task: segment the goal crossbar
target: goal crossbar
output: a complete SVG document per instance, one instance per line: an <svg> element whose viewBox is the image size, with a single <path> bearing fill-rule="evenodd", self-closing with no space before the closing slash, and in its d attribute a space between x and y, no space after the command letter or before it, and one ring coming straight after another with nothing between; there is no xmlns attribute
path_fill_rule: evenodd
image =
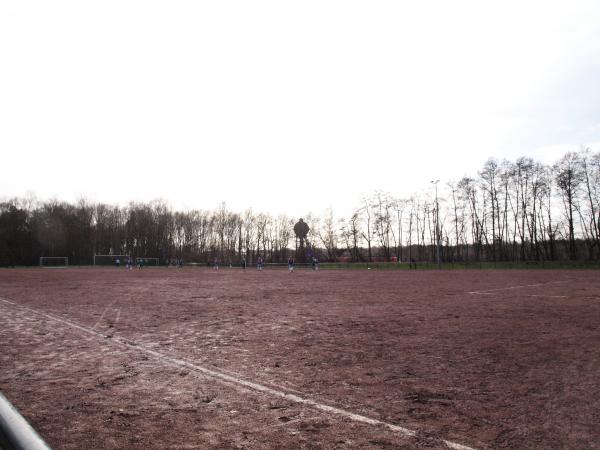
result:
<svg viewBox="0 0 600 450"><path fill-rule="evenodd" d="M100 265L100 260L105 260L102 262L106 265L107 264L111 264L111 265L115 263L117 259L122 263L126 262L130 255L126 255L118 254L120 255L110 254L94 254L93 265Z"/></svg>
<svg viewBox="0 0 600 450"><path fill-rule="evenodd" d="M68 266L69 262L69 261L68 257L40 257L39 259L39 263L40 267L64 267Z"/></svg>
<svg viewBox="0 0 600 450"><path fill-rule="evenodd" d="M137 257L136 260L136 264L140 264L140 262L145 265L159 266L160 264L160 258L152 257Z"/></svg>

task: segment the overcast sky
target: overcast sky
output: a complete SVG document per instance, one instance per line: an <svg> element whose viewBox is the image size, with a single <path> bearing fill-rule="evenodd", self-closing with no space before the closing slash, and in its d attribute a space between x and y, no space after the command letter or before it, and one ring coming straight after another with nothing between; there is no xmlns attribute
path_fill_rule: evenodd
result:
<svg viewBox="0 0 600 450"><path fill-rule="evenodd" d="M484 2L480 1L308 1L291 3L279 1L199 1L60 1L6 1L0 5L0 198L31 193L72 201L83 196L95 201L125 204L131 200L165 199L177 208L213 208L223 200L234 210L252 209L294 215L320 213L330 205L338 215L347 214L364 193L381 188L401 197L431 188L430 179L451 180L476 173L488 157L513 159L524 154L548 162L583 143L600 152L600 4L597 0Z"/></svg>

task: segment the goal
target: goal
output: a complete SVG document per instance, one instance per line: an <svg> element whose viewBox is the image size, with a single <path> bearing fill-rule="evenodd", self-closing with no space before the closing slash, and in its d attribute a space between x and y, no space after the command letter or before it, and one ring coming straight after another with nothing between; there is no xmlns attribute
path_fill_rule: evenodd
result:
<svg viewBox="0 0 600 450"><path fill-rule="evenodd" d="M158 266L160 265L159 260L160 262L159 258L140 257L136 257L136 265L138 265L141 263L145 266Z"/></svg>
<svg viewBox="0 0 600 450"><path fill-rule="evenodd" d="M63 268L68 266L68 257L40 257L39 260L40 267L51 268Z"/></svg>
<svg viewBox="0 0 600 450"><path fill-rule="evenodd" d="M119 260L121 266L125 266L126 262L129 257L128 255L110 255L94 254L94 265L112 265L112 266L116 265L117 260Z"/></svg>

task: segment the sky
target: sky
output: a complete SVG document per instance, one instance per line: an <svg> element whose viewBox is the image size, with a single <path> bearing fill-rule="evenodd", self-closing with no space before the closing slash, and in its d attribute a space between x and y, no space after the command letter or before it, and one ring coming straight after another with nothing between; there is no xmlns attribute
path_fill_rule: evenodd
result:
<svg viewBox="0 0 600 450"><path fill-rule="evenodd" d="M402 198L432 189L431 180L449 181L475 175L489 157L513 159L526 155L547 163L583 145L600 152L600 3L594 0L481 2L477 1L308 1L297 3L274 1L102 1L24 1L0 3L0 198L29 195L71 201L84 197L96 202L124 203L162 198L178 209L213 209L223 200L233 211L247 209L299 216L332 208L336 215L348 215L364 195L380 189Z"/></svg>

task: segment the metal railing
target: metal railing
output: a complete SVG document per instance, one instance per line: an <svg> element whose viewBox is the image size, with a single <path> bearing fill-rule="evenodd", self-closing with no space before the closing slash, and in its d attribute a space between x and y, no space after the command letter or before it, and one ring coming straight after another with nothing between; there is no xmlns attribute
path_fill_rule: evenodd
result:
<svg viewBox="0 0 600 450"><path fill-rule="evenodd" d="M0 392L0 448L7 450L51 450L50 448L10 402Z"/></svg>

